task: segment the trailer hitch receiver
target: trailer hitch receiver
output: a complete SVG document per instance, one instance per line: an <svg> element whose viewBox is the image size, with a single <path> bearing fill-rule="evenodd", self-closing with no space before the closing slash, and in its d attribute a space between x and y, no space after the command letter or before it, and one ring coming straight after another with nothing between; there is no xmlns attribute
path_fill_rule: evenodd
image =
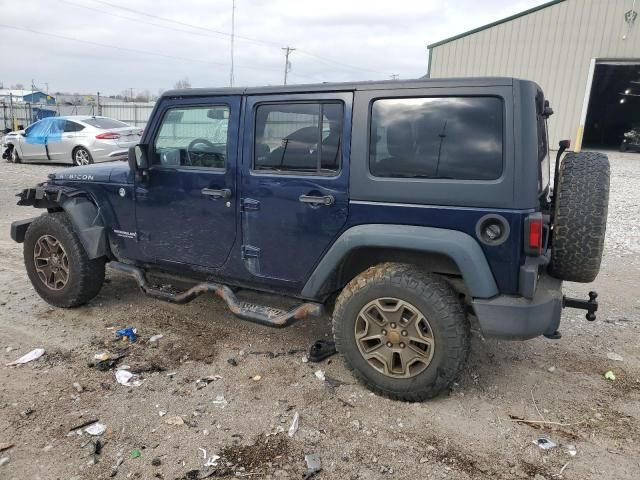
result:
<svg viewBox="0 0 640 480"><path fill-rule="evenodd" d="M597 319L595 313L598 309L598 304L597 300L598 294L594 291L590 291L588 295L589 295L589 300L584 300L563 296L563 308L573 308L587 310L586 319L589 321L593 321Z"/></svg>

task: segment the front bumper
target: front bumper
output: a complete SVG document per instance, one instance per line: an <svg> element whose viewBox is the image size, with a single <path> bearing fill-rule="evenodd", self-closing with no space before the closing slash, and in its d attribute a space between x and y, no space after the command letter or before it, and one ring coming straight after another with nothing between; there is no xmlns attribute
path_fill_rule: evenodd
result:
<svg viewBox="0 0 640 480"><path fill-rule="evenodd" d="M518 340L530 339L542 335L552 335L558 330L563 306L562 281L551 277L544 272L538 279L536 291L531 299L519 296L500 295L490 299L474 299L472 304L483 334L487 336Z"/></svg>

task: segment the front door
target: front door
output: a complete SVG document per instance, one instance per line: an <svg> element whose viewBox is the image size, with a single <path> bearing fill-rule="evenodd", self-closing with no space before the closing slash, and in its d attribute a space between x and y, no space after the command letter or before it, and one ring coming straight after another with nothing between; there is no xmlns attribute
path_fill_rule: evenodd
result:
<svg viewBox="0 0 640 480"><path fill-rule="evenodd" d="M324 251L329 247L345 224L348 212L348 156L352 93L259 96L247 98L244 130L241 203L242 219L242 255L246 266L253 275L300 284L304 283Z"/></svg>
<svg viewBox="0 0 640 480"><path fill-rule="evenodd" d="M234 241L236 228L236 198L237 144L240 97L219 97L215 98L166 101L154 115L161 119L149 125L151 132L148 149L150 165L146 182L135 184L137 235L144 255L151 261L168 264L179 264L210 268L220 267L228 256Z"/></svg>
<svg viewBox="0 0 640 480"><path fill-rule="evenodd" d="M45 161L48 159L46 147L47 139L53 119L51 118L45 118L45 119L38 121L27 127L24 134L20 140L20 157L26 161Z"/></svg>

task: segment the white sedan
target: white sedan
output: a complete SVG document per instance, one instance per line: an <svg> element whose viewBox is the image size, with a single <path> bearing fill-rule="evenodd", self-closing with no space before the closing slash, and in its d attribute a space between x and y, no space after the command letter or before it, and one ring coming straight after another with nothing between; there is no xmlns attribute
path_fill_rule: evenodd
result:
<svg viewBox="0 0 640 480"><path fill-rule="evenodd" d="M45 118L30 125L26 129L8 133L4 140L6 147L3 157L13 162L40 162L71 163L78 165L117 160L127 160L128 148L139 143L142 130L111 118L95 116L64 116Z"/></svg>

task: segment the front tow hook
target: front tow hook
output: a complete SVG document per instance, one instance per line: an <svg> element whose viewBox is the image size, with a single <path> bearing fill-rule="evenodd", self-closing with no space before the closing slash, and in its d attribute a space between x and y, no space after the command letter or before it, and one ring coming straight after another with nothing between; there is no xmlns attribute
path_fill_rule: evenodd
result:
<svg viewBox="0 0 640 480"><path fill-rule="evenodd" d="M562 304L563 308L573 308L587 310L586 319L589 321L593 321L597 319L595 313L598 309L598 304L597 300L598 294L594 291L590 291L588 295L589 295L589 300L580 300L580 299L563 296L563 302Z"/></svg>

